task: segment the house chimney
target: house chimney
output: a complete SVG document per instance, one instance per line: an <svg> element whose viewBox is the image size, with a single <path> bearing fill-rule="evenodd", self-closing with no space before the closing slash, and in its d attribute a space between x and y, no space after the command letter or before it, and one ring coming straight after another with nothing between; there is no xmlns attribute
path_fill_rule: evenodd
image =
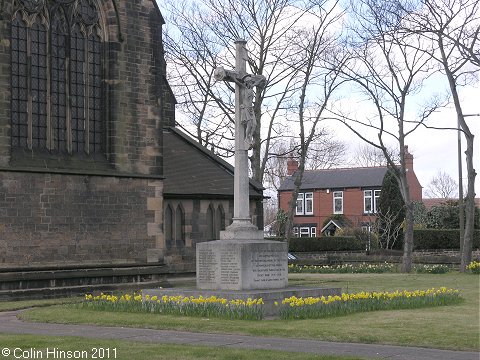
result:
<svg viewBox="0 0 480 360"><path fill-rule="evenodd" d="M413 173L413 155L409 153L408 149L408 145L405 145L404 148L404 152L405 164L407 172Z"/></svg>
<svg viewBox="0 0 480 360"><path fill-rule="evenodd" d="M289 157L287 161L287 175L290 176L294 174L298 169L298 162L291 157Z"/></svg>

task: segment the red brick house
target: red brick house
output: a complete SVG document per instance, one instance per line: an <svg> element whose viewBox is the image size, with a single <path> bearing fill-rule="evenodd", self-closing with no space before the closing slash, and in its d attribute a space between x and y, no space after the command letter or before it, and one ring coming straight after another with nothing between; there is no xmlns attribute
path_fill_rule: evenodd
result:
<svg viewBox="0 0 480 360"><path fill-rule="evenodd" d="M374 220L378 201L384 176L387 171L387 166L358 168L327 169L321 170L305 170L303 180L298 197L296 211L294 217L294 234L298 236L307 237L319 236L324 228L324 221L333 215L342 214L350 226L359 227L366 226ZM278 191L279 208L287 211L294 187L294 174L297 169L297 162L289 159L288 166L288 173L289 177L285 179ZM422 188L415 174L413 167L413 157L408 151L408 147L405 146L407 166L407 175L412 199L416 201L422 201ZM332 224L337 227L342 227L341 224Z"/></svg>

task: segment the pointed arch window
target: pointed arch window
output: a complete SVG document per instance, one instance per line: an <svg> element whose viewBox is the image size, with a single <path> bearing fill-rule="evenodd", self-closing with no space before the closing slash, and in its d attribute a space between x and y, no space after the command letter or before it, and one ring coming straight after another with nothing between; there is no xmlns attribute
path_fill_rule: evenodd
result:
<svg viewBox="0 0 480 360"><path fill-rule="evenodd" d="M175 219L175 237L176 245L177 247L181 247L185 245L184 224L185 226L184 212L181 206L179 205L178 205L176 210Z"/></svg>
<svg viewBox="0 0 480 360"><path fill-rule="evenodd" d="M104 58L103 53L102 25L96 0L18 0L12 21L11 43L12 87L11 115L12 147L33 150L44 150L89 155L104 152L104 144L105 128L102 113L104 101L102 83Z"/></svg>
<svg viewBox="0 0 480 360"><path fill-rule="evenodd" d="M225 214L222 205L219 205L215 213L215 235L218 240L220 237L220 231L225 230Z"/></svg>
<svg viewBox="0 0 480 360"><path fill-rule="evenodd" d="M215 221L214 217L215 211L211 203L207 209L206 216L206 232L205 237L206 235L206 240L212 240L214 239L215 231L214 225Z"/></svg>
<svg viewBox="0 0 480 360"><path fill-rule="evenodd" d="M174 225L173 222L174 214L173 216L173 211L170 205L167 205L164 215L164 229L165 243L167 248L171 248L172 247L173 237L173 229Z"/></svg>

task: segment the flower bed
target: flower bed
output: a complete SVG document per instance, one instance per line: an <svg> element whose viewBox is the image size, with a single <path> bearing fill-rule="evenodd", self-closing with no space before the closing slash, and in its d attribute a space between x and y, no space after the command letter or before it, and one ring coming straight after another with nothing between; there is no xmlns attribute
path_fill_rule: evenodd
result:
<svg viewBox="0 0 480 360"><path fill-rule="evenodd" d="M229 301L223 298L217 298L216 296L204 297L165 296L158 298L155 296L151 297L148 295L144 296L140 293L126 294L119 296L103 294L96 296L89 294L85 295L85 300L80 306L87 309L106 311L114 311L150 313L186 316L209 317L217 317L231 319L258 320L263 319L262 299L233 300Z"/></svg>
<svg viewBox="0 0 480 360"><path fill-rule="evenodd" d="M463 300L459 295L459 291L443 287L438 289L433 288L425 290L385 292L363 292L338 296L298 298L294 296L283 300L281 304L277 303L274 304L277 308L281 319L297 319L320 318L346 315L350 313L383 310L408 309L456 304ZM203 317L214 317L237 320L261 320L264 315L264 303L262 299L230 300L214 296L204 297L164 296L160 298L135 293L118 296L106 294L95 296L89 294L85 295L85 301L78 306L87 309L105 311L134 312Z"/></svg>
<svg viewBox="0 0 480 360"><path fill-rule="evenodd" d="M287 267L290 273L394 273L399 272L399 268L398 264L393 264L385 262L380 264L360 263L351 264L349 263L338 265L303 265L291 264ZM413 271L417 273L424 273L441 274L449 272L450 268L444 265L427 265L417 264L413 266Z"/></svg>
<svg viewBox="0 0 480 360"><path fill-rule="evenodd" d="M461 302L462 298L459 295L459 291L443 287L438 289L417 290L413 291L377 292L363 292L352 294L343 294L340 296L332 296L316 298L299 298L293 297L283 300L280 311L280 317L283 319L297 319L320 318L346 315L351 313L360 312L384 310L409 309L425 307L449 305Z"/></svg>

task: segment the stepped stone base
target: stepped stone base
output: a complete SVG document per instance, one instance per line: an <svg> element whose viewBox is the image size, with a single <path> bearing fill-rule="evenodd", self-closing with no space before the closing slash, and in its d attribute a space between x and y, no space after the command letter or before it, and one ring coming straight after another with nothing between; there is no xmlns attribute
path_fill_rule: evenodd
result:
<svg viewBox="0 0 480 360"><path fill-rule="evenodd" d="M229 300L239 299L246 300L249 298L256 299L262 298L264 305L264 314L268 316L277 315L279 310L279 306L275 305L275 302L281 303L284 299L292 296L301 297L318 297L332 295L341 295L341 288L303 288L289 287L284 289L256 290L243 290L239 291L227 290L203 290L187 288L153 289L143 289L141 294L152 296L162 297L163 296L177 296L181 295L187 297L193 296L197 297L201 296L206 297L215 296Z"/></svg>
<svg viewBox="0 0 480 360"><path fill-rule="evenodd" d="M196 248L196 257L197 289L202 290L245 290L268 289L282 289L288 285L288 273L287 244L282 242L263 240L218 240L209 242L197 243Z"/></svg>

